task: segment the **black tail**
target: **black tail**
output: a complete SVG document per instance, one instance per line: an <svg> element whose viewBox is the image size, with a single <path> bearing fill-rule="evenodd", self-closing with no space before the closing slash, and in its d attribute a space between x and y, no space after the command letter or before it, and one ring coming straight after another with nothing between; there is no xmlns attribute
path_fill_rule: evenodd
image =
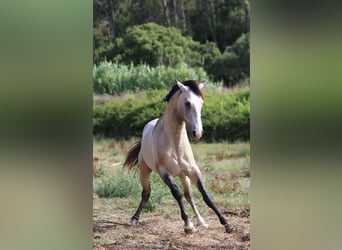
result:
<svg viewBox="0 0 342 250"><path fill-rule="evenodd" d="M141 141L138 141L131 145L131 146L128 152L124 163L123 166L128 168L129 172L130 171L137 165L138 161L138 157L141 147Z"/></svg>

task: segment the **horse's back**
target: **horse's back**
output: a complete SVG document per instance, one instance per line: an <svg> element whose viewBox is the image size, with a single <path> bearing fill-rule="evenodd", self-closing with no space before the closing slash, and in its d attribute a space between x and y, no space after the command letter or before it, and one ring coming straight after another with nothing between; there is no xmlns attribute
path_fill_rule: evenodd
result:
<svg viewBox="0 0 342 250"><path fill-rule="evenodd" d="M155 171L156 171L155 163L154 159L153 138L152 136L153 130L159 119L160 118L155 118L157 119L152 120L146 124L143 130L142 140L141 145L141 153L144 161L149 168Z"/></svg>

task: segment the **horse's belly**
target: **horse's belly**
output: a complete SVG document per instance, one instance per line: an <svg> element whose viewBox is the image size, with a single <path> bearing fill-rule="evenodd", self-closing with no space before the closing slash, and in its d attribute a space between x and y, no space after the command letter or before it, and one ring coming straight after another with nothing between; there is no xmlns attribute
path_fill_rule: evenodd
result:
<svg viewBox="0 0 342 250"><path fill-rule="evenodd" d="M158 120L159 119L154 119L145 125L143 132L141 148L142 157L149 168L154 171L157 172L156 166L155 153L153 142L152 133L154 127Z"/></svg>

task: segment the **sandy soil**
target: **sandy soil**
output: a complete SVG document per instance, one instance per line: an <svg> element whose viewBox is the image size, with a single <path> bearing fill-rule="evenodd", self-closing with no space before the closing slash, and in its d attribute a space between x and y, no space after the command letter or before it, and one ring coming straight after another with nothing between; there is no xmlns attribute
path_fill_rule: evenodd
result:
<svg viewBox="0 0 342 250"><path fill-rule="evenodd" d="M162 203L155 213L142 213L138 225L131 227L127 223L132 215L132 209L127 209L127 200L118 198L112 199L100 199L95 196L93 215L93 232L94 240L93 249L97 250L110 249L130 250L137 249L194 249L198 250L217 249L250 249L250 214L248 209L237 211L221 208L221 210L227 218L234 231L229 234L224 232L224 227L221 226L215 214L203 204L197 204L204 219L209 226L208 228L196 227L196 232L192 234L185 234L183 230L183 222L180 217L178 212L171 212L178 208L175 202ZM193 224L197 223L194 217Z"/></svg>

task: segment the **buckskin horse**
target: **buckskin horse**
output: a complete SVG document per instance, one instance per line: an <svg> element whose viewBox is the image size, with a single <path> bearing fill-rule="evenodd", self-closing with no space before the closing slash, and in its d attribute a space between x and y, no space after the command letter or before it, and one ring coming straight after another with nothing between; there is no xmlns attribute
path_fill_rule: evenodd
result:
<svg viewBox="0 0 342 250"><path fill-rule="evenodd" d="M189 80L182 83L178 81L171 89L164 99L167 103L166 109L162 116L147 123L143 130L142 139L131 146L127 154L124 165L130 170L136 166L140 169L140 180L143 189L139 206L129 223L131 225L137 225L140 214L145 204L149 198L151 190L149 180L152 171L156 172L170 189L180 208L181 216L184 222L184 229L185 233L191 233L195 231L194 225L190 220L184 208L182 197L182 193L174 181L174 177L179 177L183 186L185 198L191 206L196 216L200 226L208 227L198 211L193 199L190 187L190 179L200 192L205 202L217 215L221 224L225 227L226 232L231 232L229 224L218 208L215 202L207 190L203 182L200 170L195 161L194 157L186 131L186 125L191 131L191 133L195 140L199 140L203 132L201 117L201 110L204 102L202 90L204 84L193 80Z"/></svg>

